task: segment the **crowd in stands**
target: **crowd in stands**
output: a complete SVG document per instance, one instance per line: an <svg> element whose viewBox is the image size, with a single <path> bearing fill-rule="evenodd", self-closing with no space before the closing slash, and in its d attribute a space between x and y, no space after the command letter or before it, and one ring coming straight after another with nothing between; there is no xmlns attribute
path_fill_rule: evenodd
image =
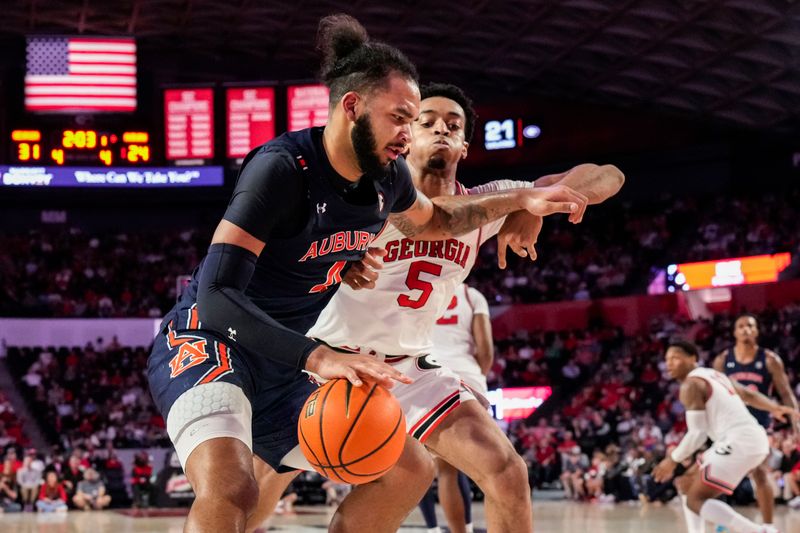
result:
<svg viewBox="0 0 800 533"><path fill-rule="evenodd" d="M666 374L663 356L667 342L675 337L694 340L702 350L704 366L710 366L712 358L732 344L733 316L716 314L712 319L695 321L666 318L654 322L648 334L609 345L600 344L602 356L577 365L581 373L589 377L558 411L542 417L532 426L520 423L511 428L510 435L529 465L532 485L538 487L557 486L563 488L567 497L587 501L620 501L640 499L646 502L666 502L676 494L671 484L655 484L651 475L652 469L682 437L685 431L684 410L678 398L679 385ZM800 396L800 304L760 313L760 344L776 351L783 359L796 396ZM774 426L771 436L772 453L769 460L774 495L800 509L800 440L787 427ZM752 486L745 480L733 496L740 502L752 501ZM515 341L523 347L512 350L518 354L531 349L530 343L523 339Z"/></svg>
<svg viewBox="0 0 800 533"><path fill-rule="evenodd" d="M575 226L558 217L547 217L537 245L538 259L534 264L510 254L508 268L502 272L496 268L496 243L492 241L483 247L470 281L493 303L528 303L563 300L581 300L646 292L655 270L676 263L779 252L793 252L796 263L789 272L800 271L800 219L796 215L796 206L800 204L800 187L786 192L720 197L715 199L666 197L629 205L613 199L614 205L590 207L582 225ZM105 232L66 228L0 236L0 246L5 252L0 259L0 316L113 317L158 317L170 308L175 301L177 277L190 274L203 256L210 241L211 227L165 231Z"/></svg>
<svg viewBox="0 0 800 533"><path fill-rule="evenodd" d="M0 476L0 513L21 512L59 513L72 509L85 511L132 505L136 508L148 507L149 503L147 496L153 489L152 467L147 453L137 453L137 461L129 473L125 472L122 464L113 448L91 449L76 448L67 454L57 445L45 453L32 448L24 449L20 446L12 445L2 449L2 472ZM126 487L126 475L134 488L132 501ZM146 465L147 479L141 480L142 464Z"/></svg>
<svg viewBox="0 0 800 533"><path fill-rule="evenodd" d="M532 425L521 423L510 426L509 435L529 465L532 487L562 487L567 497L589 501L625 501L666 502L675 495L672 485L655 483L650 472L670 448L679 442L684 432L683 408L678 399L678 384L667 377L663 360L666 343L673 338L693 339L702 350L704 365L732 343L733 316L720 314L708 319L694 320L664 317L652 323L649 331L637 336L625 336L619 328L597 325L584 331L547 332L534 330L496 341L496 360L489 376L490 386L553 385L561 393L555 409ZM18 503L43 509L60 508L62 482L67 505L81 507L103 505L103 497L88 502L74 494L82 479L88 492L94 481L90 466L106 477L110 469L117 468L112 449L130 447L169 446L161 417L155 412L144 378L147 348L127 348L101 341L83 348L8 348L8 363L40 420L50 420L51 434L63 449L85 450L65 458L56 456L45 461L58 475L52 483L41 485L47 474L18 476ZM791 305L778 310L770 309L760 314L760 343L780 353L796 393L800 397L800 305ZM800 441L783 427L772 432L771 476L776 496L800 507ZM29 468L38 459L26 456L21 462L12 457L4 463L5 471ZM152 475L152 467L132 473L134 495ZM735 496L743 503L753 493L746 481ZM8 474L4 474L6 499L15 489ZM37 503L44 493L47 503Z"/></svg>
<svg viewBox="0 0 800 533"><path fill-rule="evenodd" d="M23 430L23 422L17 415L13 406L4 393L0 390L0 450L11 444L24 445L28 442Z"/></svg>
<svg viewBox="0 0 800 533"><path fill-rule="evenodd" d="M180 276L190 274L204 254L210 241L210 233L193 230L179 230L172 232L139 231L126 233L100 232L89 234L76 228L48 231L32 231L26 234L0 236L0 245L4 252L0 258L0 316L30 317L159 317L174 304L176 293L176 279Z"/></svg>
<svg viewBox="0 0 800 533"><path fill-rule="evenodd" d="M563 300L589 300L603 297L645 293L657 270L671 264L791 251L795 262L786 275L800 276L800 219L796 215L800 199L800 187L787 192L710 198L668 196L644 203L590 207L581 225L575 226L558 217L546 218L536 246L538 257L536 262L519 258L509 251L508 267L501 272L496 266L496 241L490 241L482 250L469 282L494 303L532 303Z"/></svg>
<svg viewBox="0 0 800 533"><path fill-rule="evenodd" d="M100 448L110 445L116 448L135 448L168 445L163 418L157 413L147 386L145 371L148 351L146 347L134 348L122 347L113 339L106 344L99 338L96 343L81 347L38 348L26 347L9 347L7 357L9 368L19 381L19 387L38 420L47 420L48 424L44 427L52 441L60 443L66 450L77 447Z"/></svg>

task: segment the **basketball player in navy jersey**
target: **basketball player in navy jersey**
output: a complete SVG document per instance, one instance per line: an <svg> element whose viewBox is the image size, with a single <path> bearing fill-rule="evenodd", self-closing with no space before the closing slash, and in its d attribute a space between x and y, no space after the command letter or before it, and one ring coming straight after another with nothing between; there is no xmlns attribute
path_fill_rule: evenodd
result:
<svg viewBox="0 0 800 533"><path fill-rule="evenodd" d="M288 468L280 462L297 444L297 421L300 409L313 387L300 371L309 370L327 379L346 378L359 387L365 377L391 387L392 380L407 383L411 380L372 357L339 354L304 335L337 289L348 262L358 260L389 217L400 227L413 227L418 240L446 238L467 232L509 213L522 209L539 216L565 211L573 222L581 221L587 198L566 187L511 191L460 198L450 197L432 200L416 192L402 154L410 141L410 124L418 115L420 99L415 66L395 48L368 40L365 29L353 18L341 15L322 19L318 39L324 56L322 76L330 91L330 120L326 126L285 134L251 152L243 163L232 198L207 253L177 305L166 315L148 362L148 382L157 406L166 420L168 433L196 495L184 531L239 532L260 522L253 512L260 495L253 468L277 475ZM388 493L379 479L371 491L353 490L332 520L331 531L395 531L428 487L434 473L430 458L417 442L409 438L398 465L385 477L405 491Z"/></svg>
<svg viewBox="0 0 800 533"><path fill-rule="evenodd" d="M784 405L797 409L798 403L792 391L782 360L777 354L758 345L759 330L756 316L744 313L735 320L733 333L736 342L734 346L717 355L713 363L714 369L727 375L744 386L768 396L772 395L773 389L777 391ZM774 496L768 480L768 470L766 464L762 464L751 472L755 487L756 498L765 524L772 524L774 512ZM771 418L768 412L748 407L751 413L765 430L770 427ZM798 431L795 424L794 431Z"/></svg>

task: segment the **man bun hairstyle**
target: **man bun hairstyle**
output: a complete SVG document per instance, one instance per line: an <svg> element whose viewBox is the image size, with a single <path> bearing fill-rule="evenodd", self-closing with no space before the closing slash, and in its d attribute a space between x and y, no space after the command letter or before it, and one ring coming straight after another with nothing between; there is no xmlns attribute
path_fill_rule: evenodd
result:
<svg viewBox="0 0 800 533"><path fill-rule="evenodd" d="M445 83L431 83L423 85L420 90L422 99L433 97L443 97L454 101L460 105L465 113L465 139L467 143L471 142L474 132L477 116L472 100L465 94L463 90L454 85Z"/></svg>
<svg viewBox="0 0 800 533"><path fill-rule="evenodd" d="M418 84L418 75L415 65L398 49L385 43L371 40L365 28L353 17L343 14L337 14L322 18L319 23L317 37L317 48L322 56L320 79L330 89L330 103L338 102L344 94L351 91L368 92L386 84L389 75L396 73Z"/></svg>

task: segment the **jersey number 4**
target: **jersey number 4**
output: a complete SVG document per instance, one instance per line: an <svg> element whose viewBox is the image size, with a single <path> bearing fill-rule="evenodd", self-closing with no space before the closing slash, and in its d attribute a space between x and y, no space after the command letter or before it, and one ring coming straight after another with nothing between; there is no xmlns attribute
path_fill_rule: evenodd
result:
<svg viewBox="0 0 800 533"><path fill-rule="evenodd" d="M407 294L401 294L397 299L398 304L403 307L408 307L414 309L418 309L424 306L427 302L434 288L431 282L420 279L421 274L425 273L436 277L440 276L442 271L442 266L426 261L419 261L411 263L405 284L409 289L422 291L415 300Z"/></svg>

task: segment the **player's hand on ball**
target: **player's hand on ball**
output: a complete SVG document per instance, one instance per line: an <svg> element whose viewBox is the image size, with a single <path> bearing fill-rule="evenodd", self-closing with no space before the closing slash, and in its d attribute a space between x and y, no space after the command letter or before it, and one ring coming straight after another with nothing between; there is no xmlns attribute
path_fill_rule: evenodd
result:
<svg viewBox="0 0 800 533"><path fill-rule="evenodd" d="M664 459L654 468L652 473L655 481L659 483L663 483L669 481L673 476L677 463L668 456Z"/></svg>
<svg viewBox="0 0 800 533"><path fill-rule="evenodd" d="M375 288L375 283L379 275L378 270L383 269L383 258L387 253L385 249L379 248L369 248L362 260L352 264L342 281L354 290L367 289L371 289Z"/></svg>
<svg viewBox="0 0 800 533"><path fill-rule="evenodd" d="M581 193L567 186L561 185L554 185L547 187L538 187L530 189L521 189L523 209L534 215L545 216L557 213L569 213L569 221L573 223L581 223L588 203L588 198Z"/></svg>
<svg viewBox="0 0 800 533"><path fill-rule="evenodd" d="M379 361L374 357L355 354L345 354L337 352L325 346L318 346L309 356L307 360L305 370L312 372L325 379L345 378L355 386L361 386L364 379L376 382L389 389L394 385L394 381L409 384L414 381L386 363Z"/></svg>
<svg viewBox="0 0 800 533"><path fill-rule="evenodd" d="M514 253L521 257L530 257L531 261L535 261L537 257L535 246L544 221L542 216L532 214L527 211L518 211L508 215L497 236L497 255L499 268L505 269L507 265L506 260L507 247L510 247Z"/></svg>

